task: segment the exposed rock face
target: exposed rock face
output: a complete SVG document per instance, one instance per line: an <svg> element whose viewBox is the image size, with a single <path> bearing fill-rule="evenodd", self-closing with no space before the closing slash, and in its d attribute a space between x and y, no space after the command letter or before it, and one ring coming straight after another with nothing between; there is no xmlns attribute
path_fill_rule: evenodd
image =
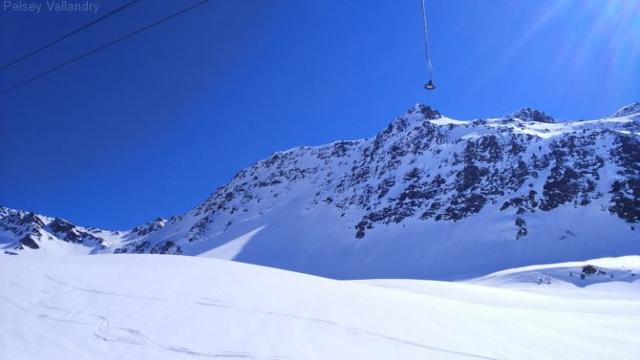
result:
<svg viewBox="0 0 640 360"><path fill-rule="evenodd" d="M147 223L136 227L131 230L131 232L141 237L145 236L162 228L163 228L166 223L166 220L162 218L158 218L151 222Z"/></svg>
<svg viewBox="0 0 640 360"><path fill-rule="evenodd" d="M624 107L613 114L610 117L614 118L619 117L634 117L640 115L640 102L635 102Z"/></svg>
<svg viewBox="0 0 640 360"><path fill-rule="evenodd" d="M504 118L461 121L448 118L428 106L416 105L370 139L337 142L317 147L301 147L277 153L241 171L225 186L219 188L205 201L188 213L168 220L160 219L123 232L81 228L62 220L6 209L0 211L0 230L13 234L11 247L37 249L48 236L70 243L91 246L93 252L180 254L197 255L217 248L237 238L261 229L260 241L231 247L222 253L241 260L324 274L322 270L304 268L311 257L339 255L356 264L376 264L395 250L393 242L405 236L416 240L415 251L429 254L435 241L465 242L472 238L512 240L523 246L533 246L529 241L585 241L584 254L608 255L597 234L580 234L580 214L591 216L615 227L616 241L625 241L624 246L640 249L640 239L635 227L640 218L640 104L632 104L602 120L559 122L542 112L527 107ZM273 260L261 254L288 253L295 260ZM493 224L501 224L494 234L484 231ZM574 260L569 254L549 260ZM510 266L527 264L513 260ZM359 247L371 247L370 254Z"/></svg>
<svg viewBox="0 0 640 360"><path fill-rule="evenodd" d="M95 247L99 249L103 249L102 243L103 239L96 236L88 229L76 226L63 219L57 218L51 218L29 212L19 211L2 207L0 213L0 232L9 237L10 243L12 238L16 238L20 240L9 246L19 250L26 248L35 249L39 249L43 241L47 240L51 241L58 240L65 242L77 244L85 244L90 247Z"/></svg>
<svg viewBox="0 0 640 360"><path fill-rule="evenodd" d="M619 178L615 180L611 186L610 192L612 196L611 205L609 210L630 223L635 223L640 222L640 142L637 135L625 134L619 135L616 139L615 146L611 151L611 157L619 167L617 174Z"/></svg>
<svg viewBox="0 0 640 360"><path fill-rule="evenodd" d="M529 121L545 123L554 123L555 121L554 119L543 112L533 109L529 108L525 108L511 114L508 118L513 119L519 119L523 121Z"/></svg>

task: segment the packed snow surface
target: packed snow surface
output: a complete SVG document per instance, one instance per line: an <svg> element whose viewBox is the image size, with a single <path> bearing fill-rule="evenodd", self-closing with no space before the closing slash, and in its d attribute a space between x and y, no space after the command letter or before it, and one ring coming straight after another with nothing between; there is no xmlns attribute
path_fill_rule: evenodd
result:
<svg viewBox="0 0 640 360"><path fill-rule="evenodd" d="M638 359L640 355L640 284L635 278L640 266L640 256L604 259L588 262L537 266L508 270L464 282L447 282L416 280L388 280L340 281L242 263L201 257L143 255L1 256L0 265L0 357L4 359L189 359L208 358L231 359L621 359ZM224 252L231 255L243 244L239 242Z"/></svg>

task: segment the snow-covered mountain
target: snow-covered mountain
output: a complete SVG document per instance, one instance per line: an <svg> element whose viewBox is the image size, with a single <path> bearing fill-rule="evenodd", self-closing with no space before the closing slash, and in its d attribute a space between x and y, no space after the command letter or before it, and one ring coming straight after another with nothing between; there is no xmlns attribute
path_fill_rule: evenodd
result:
<svg viewBox="0 0 640 360"><path fill-rule="evenodd" d="M483 284L416 280L339 281L237 262L180 256L118 255L94 256L24 256L4 257L0 263L0 341L3 359L39 360L96 359L254 359L258 360L373 359L637 359L640 346L640 281L614 281L583 286L588 280L568 276L571 271L581 271L577 265L561 264L533 269L514 269L477 280ZM592 265L611 273L640 274L640 256L590 261L580 266ZM581 286L552 282L539 285L527 277L533 270L558 277L565 276Z"/></svg>
<svg viewBox="0 0 640 360"><path fill-rule="evenodd" d="M416 105L372 138L337 142L321 146L296 148L274 154L242 171L192 211L169 219L159 219L127 231L112 231L80 227L63 220L5 208L0 209L0 242L7 253L55 252L60 253L152 253L198 255L242 261L336 278L362 278L383 277L448 279L470 277L517 266L640 253L640 102L621 109L609 117L595 120L558 121L539 111L527 108L504 117L464 121L452 119L425 105Z"/></svg>

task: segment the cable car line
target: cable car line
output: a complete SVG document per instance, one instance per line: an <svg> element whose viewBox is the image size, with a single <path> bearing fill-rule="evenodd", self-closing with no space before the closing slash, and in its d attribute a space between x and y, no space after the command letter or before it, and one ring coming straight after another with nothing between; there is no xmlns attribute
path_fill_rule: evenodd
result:
<svg viewBox="0 0 640 360"><path fill-rule="evenodd" d="M424 38L425 58L427 67L428 77L428 82L424 85L425 89L430 90L435 90L435 85L433 82L433 67L431 61L429 47L428 35L427 18L426 13L425 0L421 0L421 6L423 22Z"/></svg>
<svg viewBox="0 0 640 360"><path fill-rule="evenodd" d="M169 20L177 17L210 1L208 0L201 0L201 1L170 15L169 15L130 33L114 40L83 54L45 71L27 79L15 85L0 91L0 96L45 76L83 59L91 55L107 48L115 44L130 38L149 29Z"/></svg>
<svg viewBox="0 0 640 360"><path fill-rule="evenodd" d="M54 45L71 36L92 26L101 21L106 19L115 14L131 6L140 1L141 0L133 0L107 13L84 25L46 44L23 55L7 63L0 66L0 71L2 71L9 67L30 57Z"/></svg>

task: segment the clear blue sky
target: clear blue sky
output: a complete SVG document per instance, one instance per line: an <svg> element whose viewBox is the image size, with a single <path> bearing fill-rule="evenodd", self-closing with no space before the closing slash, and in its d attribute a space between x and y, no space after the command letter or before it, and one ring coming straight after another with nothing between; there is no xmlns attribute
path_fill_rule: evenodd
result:
<svg viewBox="0 0 640 360"><path fill-rule="evenodd" d="M322 0L213 0L209 4L15 91L0 97L0 204L62 217L83 225L122 229L162 216L184 213L208 196L217 187L225 184L237 171L277 150L373 135L395 117L417 102L430 104L451 117L463 119L503 115L525 106L535 107L561 119L593 118L608 115L623 105L640 100L640 1L428 0L433 59L438 90L428 93L421 88L425 80L419 0ZM131 9L23 63L0 72L1 89L196 1L143 1ZM100 1L100 14L22 13L0 11L0 59L3 63L93 19L127 0Z"/></svg>

